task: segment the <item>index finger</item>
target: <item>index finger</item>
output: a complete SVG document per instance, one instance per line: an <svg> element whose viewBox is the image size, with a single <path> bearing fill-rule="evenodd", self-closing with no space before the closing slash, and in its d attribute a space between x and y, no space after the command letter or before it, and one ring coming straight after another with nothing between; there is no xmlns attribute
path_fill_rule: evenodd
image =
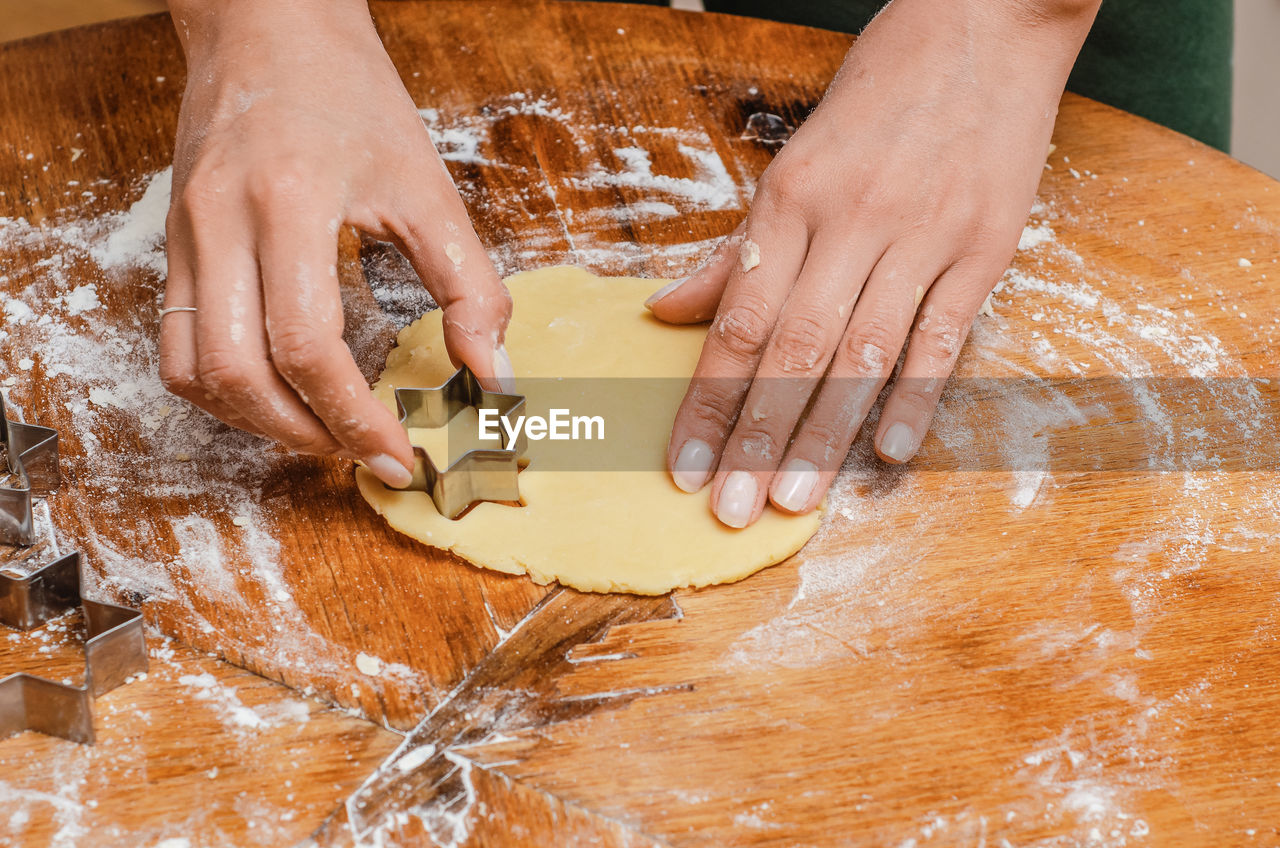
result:
<svg viewBox="0 0 1280 848"><path fill-rule="evenodd" d="M342 337L343 315L337 275L337 242L324 216L309 215L292 217L293 226L281 227L283 216L261 230L259 249L266 327L273 366L348 451L365 462L376 475L391 485L408 485L414 460L406 433L392 412L374 398Z"/></svg>
<svg viewBox="0 0 1280 848"><path fill-rule="evenodd" d="M674 423L667 458L675 484L688 493L696 491L704 485L718 461L786 298L802 267L808 244L807 228L799 218L777 219L767 226L759 224L752 215L716 315L708 331L699 361Z"/></svg>
<svg viewBox="0 0 1280 848"><path fill-rule="evenodd" d="M454 364L466 364L487 388L508 392L514 391L514 369L505 347L505 334L512 310L511 297L475 233L461 200L449 183L434 194L425 193L403 219L392 227L406 256L443 312L443 329L446 348Z"/></svg>

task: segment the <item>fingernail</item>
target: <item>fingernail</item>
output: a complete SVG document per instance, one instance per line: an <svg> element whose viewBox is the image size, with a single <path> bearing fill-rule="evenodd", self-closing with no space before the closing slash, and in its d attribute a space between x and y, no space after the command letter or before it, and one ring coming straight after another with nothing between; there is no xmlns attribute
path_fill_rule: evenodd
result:
<svg viewBox="0 0 1280 848"><path fill-rule="evenodd" d="M493 360L493 372L502 392L514 393L515 389L514 371L511 359L504 345L501 345L495 349Z"/></svg>
<svg viewBox="0 0 1280 848"><path fill-rule="evenodd" d="M717 518L727 526L739 529L746 527L750 521L755 506L757 495L757 483L754 475L747 471L739 470L729 474L720 492L716 510Z"/></svg>
<svg viewBox="0 0 1280 848"><path fill-rule="evenodd" d="M881 442L880 448L881 453L899 462L905 462L910 456L915 444L915 437L910 427L906 423L899 422L892 425L887 431Z"/></svg>
<svg viewBox="0 0 1280 848"><path fill-rule="evenodd" d="M393 457L385 454L379 454L364 460L365 465L387 486L398 489L402 489L408 486L412 481L412 473Z"/></svg>
<svg viewBox="0 0 1280 848"><path fill-rule="evenodd" d="M773 487L772 499L780 507L792 512L798 512L803 509L812 495L818 481L817 467L811 462L800 459L795 459L788 463L779 475Z"/></svg>
<svg viewBox="0 0 1280 848"><path fill-rule="evenodd" d="M653 305L684 284L691 277L684 277L673 281L664 286L653 294L644 302L644 306L648 309L652 310Z"/></svg>
<svg viewBox="0 0 1280 848"><path fill-rule="evenodd" d="M689 439L682 447L677 457L672 474L673 480L679 488L688 493L698 492L705 483L713 461L713 454L709 444L697 439Z"/></svg>

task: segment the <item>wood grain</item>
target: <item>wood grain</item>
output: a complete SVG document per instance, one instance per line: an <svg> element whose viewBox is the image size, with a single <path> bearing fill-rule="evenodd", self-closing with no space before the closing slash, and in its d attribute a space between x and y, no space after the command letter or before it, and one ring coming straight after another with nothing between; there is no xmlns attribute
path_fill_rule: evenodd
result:
<svg viewBox="0 0 1280 848"><path fill-rule="evenodd" d="M165 7L163 0L43 0L39 3L29 3L18 0L0 0L0 42L27 37L50 31L118 18L163 11Z"/></svg>
<svg viewBox="0 0 1280 848"><path fill-rule="evenodd" d="M321 845L354 844L357 830L391 844L522 845L1267 845L1280 838L1280 740L1273 726L1280 481L1275 472L1275 367L1280 190L1273 181L1203 146L1096 103L1065 97L1028 245L975 331L920 459L905 470L880 465L862 438L849 458L822 533L796 558L737 585L678 594L674 602L585 596L483 572L389 533L360 501L342 464L284 457L223 432L210 445L173 441L190 430L142 424L134 404L100 409L75 395L99 377L59 373L59 351L34 324L5 325L5 387L27 416L64 432L70 483L50 504L61 543L84 549L101 592L143 604L150 623L184 643L411 733L407 744L315 833ZM850 40L844 36L741 19L587 3L405 2L374 5L379 31L442 149L484 240L503 272L573 261L603 273L679 276L737 223L774 149L742 136L749 115L769 111L796 126L821 95ZM45 37L0 48L0 254L0 291L40 306L84 340L128 339L137 365L154 342L157 274L144 268L104 268L67 238L67 225L129 208L168 160L183 70L166 21L155 17ZM349 341L372 376L398 321L415 308L415 283L392 252L346 233L341 246ZM92 281L104 306L86 317L66 313L65 294ZM169 769L189 768L171 729L150 742ZM12 784L42 779L33 764L0 750ZM197 822L192 844L218 844L217 828ZM355 669L361 651L386 663L378 676ZM170 789L154 790L154 821L166 820ZM105 808L128 792L125 783L97 788ZM279 804L279 787L257 785L259 804ZM118 814L122 845L136 821Z"/></svg>
<svg viewBox="0 0 1280 848"><path fill-rule="evenodd" d="M95 700L96 745L86 746L29 732L0 742L0 810L7 822L0 843L7 846L78 845L152 845L193 836L195 845L290 845L306 837L397 743L400 737L371 723L301 697L282 686L177 644L153 631L149 673ZM27 634L0 630L0 667L77 683L84 677L83 624L78 610Z"/></svg>

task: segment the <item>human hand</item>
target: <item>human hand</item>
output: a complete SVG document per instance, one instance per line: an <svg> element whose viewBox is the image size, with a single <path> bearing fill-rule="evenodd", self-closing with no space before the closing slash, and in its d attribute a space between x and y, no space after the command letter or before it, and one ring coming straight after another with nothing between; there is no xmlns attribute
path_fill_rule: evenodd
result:
<svg viewBox="0 0 1280 848"><path fill-rule="evenodd" d="M1097 0L896 0L870 25L851 50L825 99L763 174L748 219L692 277L656 292L647 304L660 320L689 324L715 316L688 392L675 420L666 460L678 487L694 493L711 480L711 505L720 522L743 528L759 518L768 500L784 512L803 513L817 508L908 340L905 359L884 406L874 442L881 459L901 464L916 454L973 319L1008 265L1035 194L1065 80L1098 6Z"/></svg>
<svg viewBox="0 0 1280 848"><path fill-rule="evenodd" d="M297 451L360 458L385 484L407 486L414 458L406 435L392 413L374 399L342 338L343 316L337 276L337 234L344 223L399 245L444 313L445 341L454 363L466 363L490 388L509 387L512 370L503 342L511 300L471 226L469 216L374 28L365 5L357 0L274 0L258 3L224 0L173 0L170 8L187 56L188 80L179 119L171 206L167 223L169 272L164 307L196 307L162 314L159 369L166 387L231 425L272 438Z"/></svg>

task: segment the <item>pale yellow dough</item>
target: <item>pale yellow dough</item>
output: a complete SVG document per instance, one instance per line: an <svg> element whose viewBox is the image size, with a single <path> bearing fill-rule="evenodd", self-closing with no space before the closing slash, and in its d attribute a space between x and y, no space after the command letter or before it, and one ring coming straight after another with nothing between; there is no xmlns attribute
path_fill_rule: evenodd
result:
<svg viewBox="0 0 1280 848"><path fill-rule="evenodd" d="M708 490L689 495L676 488L664 466L665 449L680 396L696 364L706 327L675 327L661 323L643 308L643 302L662 282L635 278L598 278L579 268L558 267L517 274L507 281L514 300L514 315L506 336L520 392L527 393L532 411L546 406L539 394L553 377L667 377L674 390L653 393L625 435L627 450L635 450L640 470L544 470L552 453L580 443L529 441L529 466L518 477L524 508L484 502L456 522L440 516L426 493L390 491L363 468L356 469L360 493L395 529L429 545L453 552L475 565L509 573L526 573L539 583L558 582L585 591L661 594L675 588L737 581L794 553L817 531L820 515L788 516L768 508L759 522L744 530L732 530L719 523L710 512ZM377 398L394 410L394 386L438 386L453 372L442 341L441 313L435 310L402 331L375 391ZM577 403L592 411L589 397Z"/></svg>

